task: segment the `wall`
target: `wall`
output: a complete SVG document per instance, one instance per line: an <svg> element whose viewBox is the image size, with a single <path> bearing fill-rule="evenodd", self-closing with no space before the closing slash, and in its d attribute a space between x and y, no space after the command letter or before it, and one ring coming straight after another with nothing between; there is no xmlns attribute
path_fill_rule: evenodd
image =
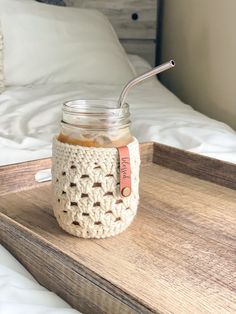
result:
<svg viewBox="0 0 236 314"><path fill-rule="evenodd" d="M225 122L236 129L236 18L236 0L164 0L164 4L162 38L162 60L175 59L177 64L175 69L164 74L161 78L162 82L185 102L190 104L197 110L211 117Z"/></svg>

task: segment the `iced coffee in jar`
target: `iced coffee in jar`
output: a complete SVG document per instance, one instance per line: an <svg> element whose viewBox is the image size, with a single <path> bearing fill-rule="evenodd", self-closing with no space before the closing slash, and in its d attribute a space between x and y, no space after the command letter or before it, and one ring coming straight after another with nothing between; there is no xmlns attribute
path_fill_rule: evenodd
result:
<svg viewBox="0 0 236 314"><path fill-rule="evenodd" d="M139 167L140 163L139 146L137 139L133 137L130 131L130 116L128 103L119 108L116 101L100 100L78 100L65 103L62 109L61 133L54 138L53 145L52 172L52 187L53 193L52 197L54 214L60 226L67 232L78 237L89 238L104 238L116 235L125 230L132 222L136 214L139 201Z"/></svg>
<svg viewBox="0 0 236 314"><path fill-rule="evenodd" d="M67 102L63 106L61 129L59 136L54 137L52 151L52 201L54 214L61 228L74 236L85 238L104 238L117 235L125 230L132 222L137 212L139 201L139 180L140 158L139 144L136 138L130 133L130 118L129 107L125 100L130 89L142 81L174 66L174 61L172 60L147 72L127 83L122 91L118 101L100 100L76 100Z"/></svg>
<svg viewBox="0 0 236 314"><path fill-rule="evenodd" d="M117 102L106 100L77 100L68 102L63 105L63 115L61 125L61 131L58 137L58 140L63 143L88 147L100 147L107 148L124 146L132 142L132 136L130 132L130 120L129 105L125 104L122 108L117 108Z"/></svg>

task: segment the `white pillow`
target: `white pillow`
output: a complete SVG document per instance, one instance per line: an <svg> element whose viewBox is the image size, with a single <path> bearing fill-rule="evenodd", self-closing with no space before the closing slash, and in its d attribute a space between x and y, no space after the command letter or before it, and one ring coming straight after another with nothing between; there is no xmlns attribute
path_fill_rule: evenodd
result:
<svg viewBox="0 0 236 314"><path fill-rule="evenodd" d="M114 84L124 84L132 78L135 74L121 45L111 25L105 16L98 11L75 8L52 6L28 0L0 0L0 20L2 24L2 30L4 38L4 72L6 85L19 85L53 83L61 83L80 82Z"/></svg>

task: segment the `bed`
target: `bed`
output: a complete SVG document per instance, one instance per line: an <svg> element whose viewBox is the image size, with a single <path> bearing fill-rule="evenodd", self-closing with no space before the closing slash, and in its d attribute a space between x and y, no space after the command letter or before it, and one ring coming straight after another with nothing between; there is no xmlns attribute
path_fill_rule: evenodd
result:
<svg viewBox="0 0 236 314"><path fill-rule="evenodd" d="M61 107L63 102L73 99L117 99L123 87L122 83L81 82L60 82L56 84L51 82L36 84L28 84L7 86L0 96L0 166L48 157L51 157L51 145L52 137L58 133L61 116ZM236 132L225 124L209 118L192 109L189 105L185 104L163 86L156 78L152 78L135 89L129 96L128 101L130 105L132 118L132 132L140 142L154 141L226 161L236 163ZM0 312L5 314L12 313L78 313L59 298L36 283L32 276L0 245ZM128 54L129 63L134 70L136 74L141 74L151 68L148 62L136 55ZM124 43L129 47L134 46L128 43L124 39ZM135 42L136 46L141 42Z"/></svg>
<svg viewBox="0 0 236 314"><path fill-rule="evenodd" d="M63 102L73 99L117 99L122 89L122 85L80 84L75 84L45 85L7 88L0 96L0 166L35 159L51 157L51 143L53 135L57 134L60 126L61 108ZM131 107L132 121L132 132L141 142L154 141L226 161L236 163L236 132L225 124L209 118L201 114L182 102L170 92L156 79L153 78L137 87L129 96L128 101ZM150 67L146 61L136 55L128 55L138 74L147 71Z"/></svg>

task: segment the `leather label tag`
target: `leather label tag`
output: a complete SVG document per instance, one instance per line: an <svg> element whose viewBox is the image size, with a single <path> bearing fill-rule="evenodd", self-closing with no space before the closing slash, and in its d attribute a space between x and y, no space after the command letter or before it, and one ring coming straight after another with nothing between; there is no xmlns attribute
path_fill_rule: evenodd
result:
<svg viewBox="0 0 236 314"><path fill-rule="evenodd" d="M120 165L120 192L123 197L126 197L130 195L131 193L131 174L130 161L130 157L129 150L127 146L123 146L118 148L119 153Z"/></svg>

